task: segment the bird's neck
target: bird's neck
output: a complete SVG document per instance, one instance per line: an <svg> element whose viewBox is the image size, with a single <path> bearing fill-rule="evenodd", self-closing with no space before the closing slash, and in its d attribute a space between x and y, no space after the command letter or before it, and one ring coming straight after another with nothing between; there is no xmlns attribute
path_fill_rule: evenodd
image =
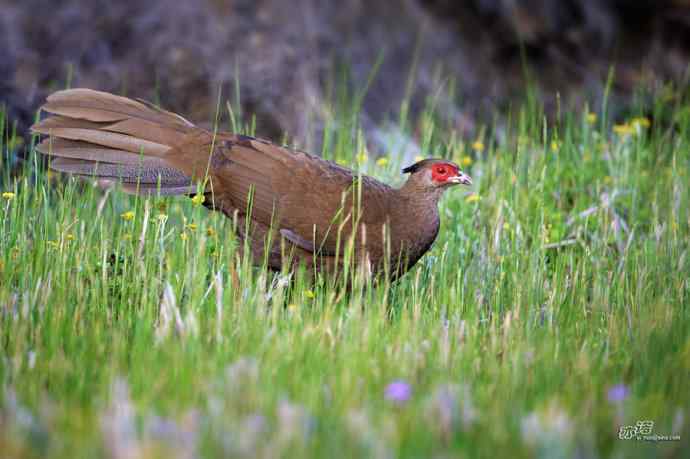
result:
<svg viewBox="0 0 690 459"><path fill-rule="evenodd" d="M396 190L400 201L411 211L415 211L420 214L429 214L438 215L438 203L443 192L443 188L434 188L430 189L414 180L408 180L402 187ZM404 206L400 206L402 211Z"/></svg>
<svg viewBox="0 0 690 459"><path fill-rule="evenodd" d="M418 187L416 184L412 184L408 181L403 187L397 190L399 205L394 206L391 218L397 221L399 228L408 229L413 233L418 233L420 229L432 229L438 225L438 202L441 195L441 190L430 190Z"/></svg>

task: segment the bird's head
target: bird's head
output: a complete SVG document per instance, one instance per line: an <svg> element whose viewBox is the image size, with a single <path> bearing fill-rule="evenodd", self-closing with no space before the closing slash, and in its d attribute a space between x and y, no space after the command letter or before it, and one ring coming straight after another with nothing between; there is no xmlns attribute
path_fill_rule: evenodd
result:
<svg viewBox="0 0 690 459"><path fill-rule="evenodd" d="M411 174L407 183L416 187L430 191L434 190L443 191L451 186L460 184L468 186L472 184L471 178L463 172L458 165L450 161L441 159L425 159L403 169L402 172Z"/></svg>

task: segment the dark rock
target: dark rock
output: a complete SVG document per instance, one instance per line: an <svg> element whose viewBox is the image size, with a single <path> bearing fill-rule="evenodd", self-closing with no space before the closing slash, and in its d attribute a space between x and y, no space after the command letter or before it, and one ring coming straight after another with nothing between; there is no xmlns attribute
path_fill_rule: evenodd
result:
<svg viewBox="0 0 690 459"><path fill-rule="evenodd" d="M413 115L423 109L431 93L436 95L436 109L441 119L462 131L471 131L476 121L525 91L524 63L528 64L548 108L558 91L564 101L576 102L602 94L602 84L612 63L617 64L616 95L625 100L640 83L681 78L687 67L690 44L690 2L683 0L630 2L619 0L528 0L509 2L494 0L391 0L387 2L295 0L250 0L182 2L171 0L130 1L80 0L0 0L0 100L23 133L30 124L36 108L49 92L69 85L89 87L153 100L202 124L212 125L221 91L221 112L225 114L225 99L241 106L246 123L256 115L258 135L280 140L283 131L307 148L318 147L321 126L330 115L327 102L337 98L333 86L345 74L351 93L364 86L382 58L363 102L361 120L366 129L398 113L402 99L409 93ZM453 90L448 77L454 79L457 87ZM235 90L236 78L239 82L239 96Z"/></svg>

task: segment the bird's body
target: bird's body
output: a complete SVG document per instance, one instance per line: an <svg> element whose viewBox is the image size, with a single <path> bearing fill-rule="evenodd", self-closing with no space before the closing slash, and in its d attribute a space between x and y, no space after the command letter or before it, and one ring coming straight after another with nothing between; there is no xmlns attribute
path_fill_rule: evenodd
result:
<svg viewBox="0 0 690 459"><path fill-rule="evenodd" d="M432 246L439 229L438 200L444 189L455 183L469 184L470 180L452 163L441 160L424 160L406 169L410 177L403 187L396 189L367 176L360 175L322 158L243 135L210 132L195 126L184 118L146 103L87 89L59 91L50 96L42 109L54 115L33 126L34 132L50 136L38 146L38 150L55 158L50 165L54 170L95 177L107 182L121 181L125 192L140 194L194 195L198 186L205 195L205 205L237 220L236 230L239 237L246 239L257 264L266 260L271 269L280 270L286 262L317 271L338 271L346 260L346 247L352 246L352 261L376 274L387 273L392 279L405 272Z"/></svg>

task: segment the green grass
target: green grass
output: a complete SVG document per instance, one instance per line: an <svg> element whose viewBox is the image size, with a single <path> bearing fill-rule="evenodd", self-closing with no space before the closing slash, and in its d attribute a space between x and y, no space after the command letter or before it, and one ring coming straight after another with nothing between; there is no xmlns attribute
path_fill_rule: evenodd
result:
<svg viewBox="0 0 690 459"><path fill-rule="evenodd" d="M231 221L185 199L136 199L115 191L105 194L89 183L51 177L31 155L19 177L8 177L9 151L17 141L9 134L3 136L1 192L15 193L0 200L0 448L3 457L192 457L363 457L679 457L689 446L690 368L690 208L690 111L687 97L677 95L639 107L629 118L644 113L654 121L648 128L638 122L627 135L613 132L613 120L568 114L547 124L539 107L530 102L505 126L488 126L480 153L427 110L419 120L401 119L402 130L416 133L424 151L465 163L476 184L473 191L454 189L441 201L442 231L432 251L396 285L367 286L346 294L324 282L310 288L300 276L292 283L240 261ZM369 159L354 113L328 125L324 135L327 155L391 182L402 180L395 150L384 167ZM654 420L654 434L680 435L680 441L656 442L617 439L620 426ZM410 385L411 398L396 404L385 398L386 386L399 379ZM611 400L608 392L624 384L622 401ZM133 220L121 217L132 210Z"/></svg>

